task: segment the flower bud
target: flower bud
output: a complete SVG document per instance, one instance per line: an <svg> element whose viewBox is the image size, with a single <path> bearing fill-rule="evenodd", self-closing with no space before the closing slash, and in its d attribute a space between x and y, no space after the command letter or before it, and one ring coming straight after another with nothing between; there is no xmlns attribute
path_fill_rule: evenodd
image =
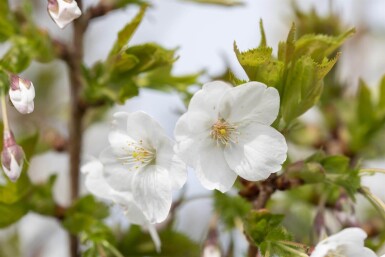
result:
<svg viewBox="0 0 385 257"><path fill-rule="evenodd" d="M220 257L222 256L220 250L218 246L212 245L208 245L204 247L203 253L202 257Z"/></svg>
<svg viewBox="0 0 385 257"><path fill-rule="evenodd" d="M14 106L20 113L25 114L31 113L34 109L34 104L35 90L33 85L31 81L24 79L21 78L16 75L11 75L10 79L11 81L9 92L9 96L11 101Z"/></svg>
<svg viewBox="0 0 385 257"><path fill-rule="evenodd" d="M48 11L51 17L58 26L62 29L70 23L81 15L81 11L77 4L78 3L74 0L48 0Z"/></svg>
<svg viewBox="0 0 385 257"><path fill-rule="evenodd" d="M24 151L20 146L16 144L12 131L4 131L4 135L3 150L1 154L1 160L3 169L6 174L12 182L17 181L21 173L23 167L24 157Z"/></svg>

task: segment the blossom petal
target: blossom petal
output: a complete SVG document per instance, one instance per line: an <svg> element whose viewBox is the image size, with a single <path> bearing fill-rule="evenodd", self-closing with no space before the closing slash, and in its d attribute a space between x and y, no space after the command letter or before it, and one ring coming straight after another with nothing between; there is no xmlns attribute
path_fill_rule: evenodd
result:
<svg viewBox="0 0 385 257"><path fill-rule="evenodd" d="M179 118L176 124L174 132L175 137L178 142L182 140L199 134L205 132L209 134L212 126L217 119L214 119L206 113L200 112L188 111Z"/></svg>
<svg viewBox="0 0 385 257"><path fill-rule="evenodd" d="M361 228L347 228L325 239L318 243L315 249L311 255L311 257L325 257L329 252L336 251L343 256L356 257L363 257L361 256L370 257L375 257L377 256L373 251L368 248L364 247L364 241L367 235Z"/></svg>
<svg viewBox="0 0 385 257"><path fill-rule="evenodd" d="M126 215L131 223L140 225L144 225L148 224L148 220L140 209L134 201L132 194L129 192L119 192L115 190L108 184L103 175L103 164L97 160L93 160L82 166L81 171L83 173L86 175L85 181L85 185L88 191L94 195L100 198L114 202L122 207Z"/></svg>
<svg viewBox="0 0 385 257"><path fill-rule="evenodd" d="M180 189L185 183L187 179L187 168L185 163L176 155L175 156L173 148L174 144L173 141L167 137L163 137L159 142L157 148L156 165L157 165L167 170L169 174L169 179L171 184L171 188L175 190Z"/></svg>
<svg viewBox="0 0 385 257"><path fill-rule="evenodd" d="M107 200L112 200L111 197L111 193L112 189L104 179L103 176L103 167L102 163L96 160L94 160L82 166L81 171L82 173L86 174L85 183L87 190L96 196Z"/></svg>
<svg viewBox="0 0 385 257"><path fill-rule="evenodd" d="M255 121L270 126L277 117L279 111L280 99L278 91L272 87L268 87L264 84L259 82L250 82L245 84L235 87L230 90L228 90L221 100L220 105L220 116L226 120L233 123L248 120Z"/></svg>
<svg viewBox="0 0 385 257"><path fill-rule="evenodd" d="M233 87L231 85L221 81L213 81L215 82L206 83L202 88L202 89L195 93L190 102L188 108L188 112L198 112L207 114L217 120L218 108L218 104L225 92L226 92Z"/></svg>
<svg viewBox="0 0 385 257"><path fill-rule="evenodd" d="M277 130L268 126L256 123L252 123L238 128L240 133L238 143L231 144L231 146L225 148L224 156L229 166L240 176L245 179L252 181L257 181L265 179L272 173L279 171L281 168L281 164L286 160L287 146L285 139Z"/></svg>
<svg viewBox="0 0 385 257"><path fill-rule="evenodd" d="M169 176L168 171L158 166L154 165L150 165L140 172L136 173L133 180L133 193L135 201L151 223L158 223L164 221L167 217L168 214L171 207L172 199L171 188L171 184L169 180Z"/></svg>
<svg viewBox="0 0 385 257"><path fill-rule="evenodd" d="M177 143L174 148L177 155L190 166L195 167L196 157L201 152L200 145L205 141L210 140L210 128L213 122L210 123L206 121L207 116L202 115L202 121L198 120L199 115L195 116L196 112L188 112L181 116L176 125L174 133ZM207 123L206 127L202 126L202 129L193 129L201 126L197 124ZM189 118L193 117L193 119Z"/></svg>
<svg viewBox="0 0 385 257"><path fill-rule="evenodd" d="M238 175L234 173L226 163L223 151L221 147L216 145L215 141L210 139L211 140L206 140L204 144L202 145L201 152L198 158L195 169L198 178L204 187L210 190L216 189L222 192L228 191L232 187Z"/></svg>
<svg viewBox="0 0 385 257"><path fill-rule="evenodd" d="M149 148L153 146L151 140L158 135L166 135L163 129L158 122L154 120L151 116L141 111L137 112L130 113L122 112L118 112L114 114L114 125L116 125L117 129L121 131L132 139L137 142L142 142L145 148Z"/></svg>
<svg viewBox="0 0 385 257"><path fill-rule="evenodd" d="M123 165L122 163L118 162L117 157L112 147L108 147L101 153L99 159L104 164L103 174L108 184L114 189L120 191L130 191L132 188L132 182L135 172L139 172L141 170L136 170L129 165Z"/></svg>

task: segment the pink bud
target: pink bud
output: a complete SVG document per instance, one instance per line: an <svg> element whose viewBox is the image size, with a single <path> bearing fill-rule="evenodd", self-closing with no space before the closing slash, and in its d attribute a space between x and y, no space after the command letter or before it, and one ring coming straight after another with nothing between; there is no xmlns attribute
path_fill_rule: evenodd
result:
<svg viewBox="0 0 385 257"><path fill-rule="evenodd" d="M23 167L24 157L24 151L20 146L16 144L12 131L4 131L4 135L3 150L1 154L1 160L3 169L6 174L12 182L17 181L21 173Z"/></svg>
<svg viewBox="0 0 385 257"><path fill-rule="evenodd" d="M9 96L11 101L14 106L20 113L25 114L31 113L34 109L34 104L35 90L32 82L28 80L24 79L21 78L16 75L11 75L10 78L10 82Z"/></svg>

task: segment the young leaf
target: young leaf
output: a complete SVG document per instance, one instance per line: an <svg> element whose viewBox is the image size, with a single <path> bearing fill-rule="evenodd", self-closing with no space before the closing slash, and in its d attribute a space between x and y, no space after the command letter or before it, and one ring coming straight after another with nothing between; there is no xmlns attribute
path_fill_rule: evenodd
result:
<svg viewBox="0 0 385 257"><path fill-rule="evenodd" d="M215 191L214 194L214 207L217 213L220 213L220 218L229 230L235 227L237 219L243 219L246 215L251 209L251 203L247 201L239 196L232 196Z"/></svg>
<svg viewBox="0 0 385 257"><path fill-rule="evenodd" d="M139 12L130 23L125 26L118 34L118 38L110 52L109 57L113 56L119 53L127 44L140 24L144 16L147 6L145 5L141 7Z"/></svg>

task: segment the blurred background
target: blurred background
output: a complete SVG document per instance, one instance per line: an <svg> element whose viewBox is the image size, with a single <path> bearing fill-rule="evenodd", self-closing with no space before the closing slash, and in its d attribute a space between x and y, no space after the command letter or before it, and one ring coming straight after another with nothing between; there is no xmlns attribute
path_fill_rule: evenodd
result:
<svg viewBox="0 0 385 257"><path fill-rule="evenodd" d="M230 8L211 5L202 5L180 0L152 1L153 6L147 13L142 23L131 41L131 45L147 42L156 42L167 48L178 48L179 59L176 63L174 73L178 75L205 71L202 82L208 81L211 77L220 76L229 66L240 77L246 77L233 52L233 41L237 42L239 48L244 50L258 46L260 39L258 20L263 19L268 42L276 52L278 42L285 40L292 22L296 20L293 8L293 2L305 13L314 8L318 14L327 16L332 12L340 18L346 28L356 27L357 33L344 45L337 72L339 79L349 85L349 92L354 95L360 78L364 79L368 85L377 85L385 70L385 0L301 0L293 1L271 0L244 0L245 5ZM12 124L19 124L15 132L36 131L39 127L46 136L58 136L51 131L58 131L61 135L66 136L68 108L68 80L65 65L59 61L49 64L34 63L26 72L25 76L34 81L37 94L35 112L26 118L14 114ZM30 257L68 257L67 235L55 220L30 213L17 224L5 229L0 230L0 241L7 242L12 235L11 242L21 244L21 256ZM194 173L190 171L186 188L188 197L199 198L186 204L179 210L176 228L198 242L202 241L205 237L212 210L210 197L211 192L204 189L196 179ZM176 120L185 109L182 99L175 93L163 93L144 88L139 96L127 101L125 105L114 107L111 112L118 110L130 111L143 110L159 121L171 137ZM116 11L92 23L86 35L85 63L90 66L97 61L105 58L116 38L117 32L137 14L138 8L132 7L126 10ZM69 204L68 183L68 157L65 153L55 152L46 152L34 157L30 162L29 174L33 182L45 181L52 173L59 174L55 189L55 197L58 203L65 206ZM90 156L98 156L101 150L107 146L107 136L110 126L108 120L93 125L87 129L84 141L84 159ZM62 41L71 41L71 25L61 32L46 13L46 0L34 0L36 22ZM373 188L373 192L385 200L384 180L374 176L365 179L365 183ZM128 222L118 209L113 208L113 214L107 222L113 226L129 226ZM242 253L246 248L246 242L240 231L235 235L237 252ZM311 122L317 122L317 112L312 110L303 117ZM385 167L385 162L375 159L365 164L371 167ZM306 155L306 152L290 149L290 155ZM84 0L86 8L97 3L97 0ZM9 46L3 44L0 48L0 54L4 53ZM54 90L48 90L48 85L54 85ZM229 238L223 237L223 245ZM12 0L12 4L17 5L18 1ZM5 257L12 257L5 252Z"/></svg>

